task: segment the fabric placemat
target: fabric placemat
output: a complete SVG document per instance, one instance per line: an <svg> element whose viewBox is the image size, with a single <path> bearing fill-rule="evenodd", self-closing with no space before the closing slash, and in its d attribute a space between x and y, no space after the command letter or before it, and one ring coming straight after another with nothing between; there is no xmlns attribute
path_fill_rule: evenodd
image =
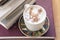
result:
<svg viewBox="0 0 60 40"><path fill-rule="evenodd" d="M54 22L53 15L52 4L52 0L36 0L36 4L39 5L40 5L45 8L46 12L47 12L47 16L49 19L50 23L50 27L47 33L42 36L53 37L55 37L55 31ZM18 19L17 22L8 30L7 30L2 26L0 24L0 36L24 36L20 31L18 27Z"/></svg>

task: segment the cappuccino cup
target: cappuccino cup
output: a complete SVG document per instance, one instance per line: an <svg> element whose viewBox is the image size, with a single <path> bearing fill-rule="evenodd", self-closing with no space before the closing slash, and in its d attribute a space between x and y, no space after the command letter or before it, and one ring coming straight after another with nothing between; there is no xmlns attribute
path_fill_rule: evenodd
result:
<svg viewBox="0 0 60 40"><path fill-rule="evenodd" d="M45 32L45 28L42 26L45 24L46 16L47 18L46 13L46 12L44 8L43 7L39 5L35 5L25 4L24 9L23 16L24 22L28 30L33 31L37 31L41 29L43 29Z"/></svg>

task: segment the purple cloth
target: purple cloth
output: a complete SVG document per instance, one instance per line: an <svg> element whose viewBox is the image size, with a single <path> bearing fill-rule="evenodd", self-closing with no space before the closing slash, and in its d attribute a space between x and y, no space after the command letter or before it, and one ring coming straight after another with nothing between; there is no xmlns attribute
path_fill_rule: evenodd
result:
<svg viewBox="0 0 60 40"><path fill-rule="evenodd" d="M50 21L50 27L48 31L44 36L56 37L55 36L55 30L54 23L53 19L54 21L53 16L52 4L52 0L36 0L36 4L40 5L45 8L45 9L47 13L47 15ZM21 35L25 36L19 31L18 27L18 23L17 22L8 30L7 30L2 26L0 24L0 36L23 36Z"/></svg>
<svg viewBox="0 0 60 40"><path fill-rule="evenodd" d="M47 16L48 16L50 22L50 26L49 31L44 35L49 36L55 36L55 31L54 22L53 15L52 4L52 0L37 0L37 3L36 4L40 5L45 8L46 12L47 12Z"/></svg>

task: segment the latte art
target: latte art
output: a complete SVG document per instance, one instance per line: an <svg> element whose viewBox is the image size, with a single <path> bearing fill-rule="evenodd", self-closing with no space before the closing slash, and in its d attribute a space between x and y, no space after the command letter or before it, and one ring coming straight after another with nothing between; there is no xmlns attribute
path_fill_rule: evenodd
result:
<svg viewBox="0 0 60 40"><path fill-rule="evenodd" d="M37 11L37 13L31 12L34 11L33 7L30 8L30 12L29 15L30 13L30 18L33 19L33 22L36 22L40 19L38 17L42 11L42 9L35 10Z"/></svg>
<svg viewBox="0 0 60 40"><path fill-rule="evenodd" d="M30 22L35 22L33 23L38 22L40 21L40 15L43 11L42 8L34 7L35 6L31 7L26 11L26 12L25 16L26 20Z"/></svg>

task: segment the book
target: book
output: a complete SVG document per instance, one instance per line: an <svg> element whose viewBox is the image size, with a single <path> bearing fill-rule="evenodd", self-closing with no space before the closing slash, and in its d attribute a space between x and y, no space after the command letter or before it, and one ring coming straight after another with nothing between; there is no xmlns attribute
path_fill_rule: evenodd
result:
<svg viewBox="0 0 60 40"><path fill-rule="evenodd" d="M0 0L0 6L1 6L8 2L10 0Z"/></svg>
<svg viewBox="0 0 60 40"><path fill-rule="evenodd" d="M23 1L19 0L10 0L9 2L4 5L5 6L0 7L0 22L2 20L7 16L13 11L21 4L26 0L21 0ZM3 8L4 7L6 8ZM2 8L2 9L1 10L1 8Z"/></svg>
<svg viewBox="0 0 60 40"><path fill-rule="evenodd" d="M32 4L36 1L33 0L32 2L30 1L25 1L21 4L13 11L3 19L0 21L0 24L7 29L9 29L15 22L23 11L24 6L27 2L28 3ZM31 2L32 3L30 3L30 2Z"/></svg>
<svg viewBox="0 0 60 40"><path fill-rule="evenodd" d="M20 9L21 10L23 6L22 4L24 2L24 0L21 1L21 0L20 1L18 0L18 1L16 1L16 2L14 1L14 3L11 5L8 8L0 9L0 23L3 26L7 29L13 24L13 21L12 20L16 20L16 17L15 16L18 16L19 14L15 13L17 11ZM17 3L16 5L15 3ZM5 11L3 12L3 11ZM19 1L19 2L18 1ZM17 3L18 2L18 3ZM17 4L18 4L18 5ZM15 15L16 14L16 15ZM7 18L8 17L8 18Z"/></svg>

